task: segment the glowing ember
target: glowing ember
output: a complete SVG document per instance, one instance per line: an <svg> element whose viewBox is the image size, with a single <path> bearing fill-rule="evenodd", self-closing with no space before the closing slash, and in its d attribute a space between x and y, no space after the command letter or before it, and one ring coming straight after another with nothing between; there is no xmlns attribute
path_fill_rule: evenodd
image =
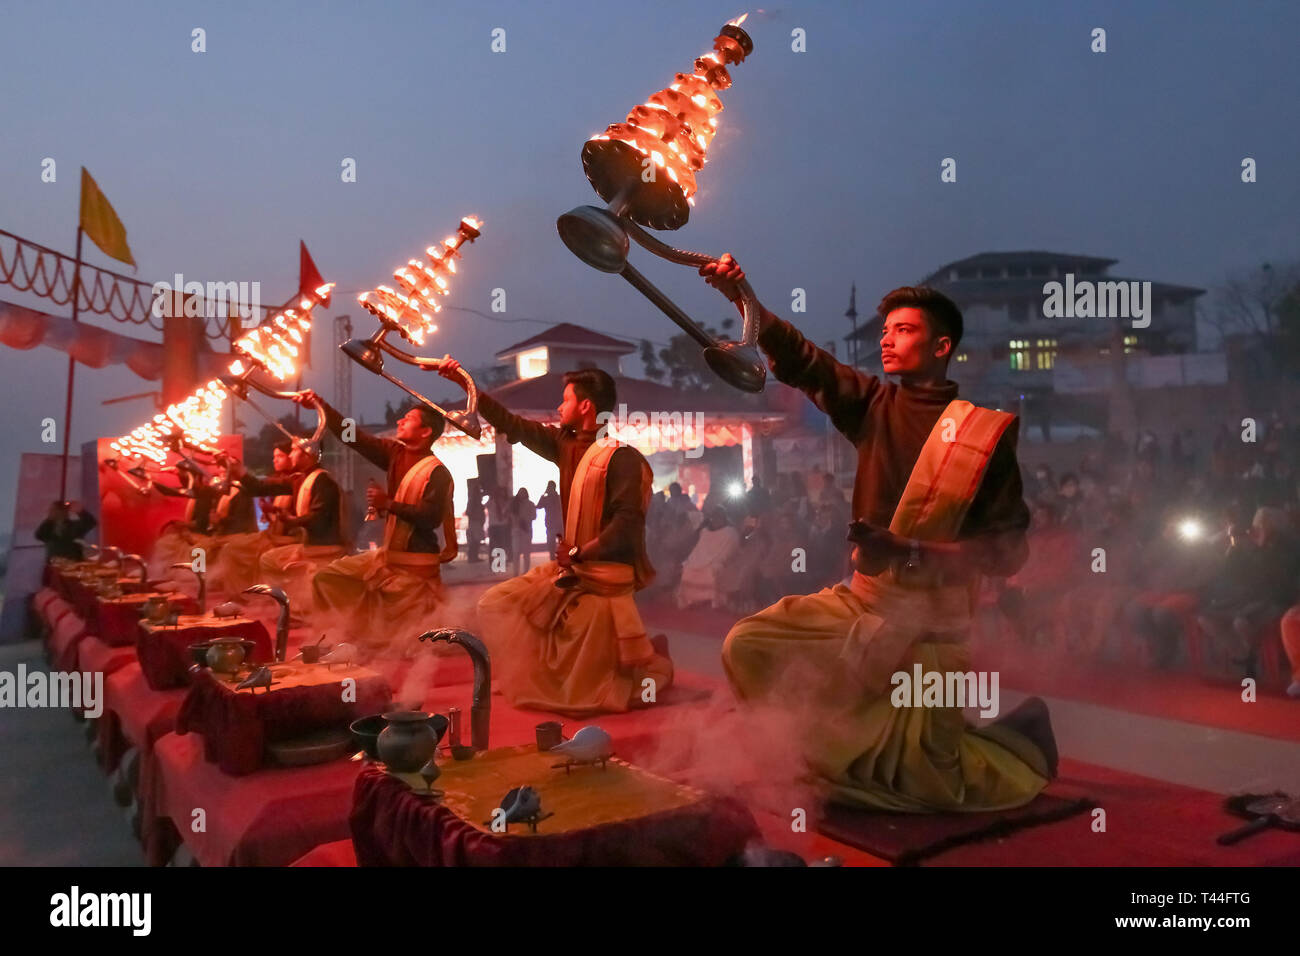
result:
<svg viewBox="0 0 1300 956"><path fill-rule="evenodd" d="M413 258L393 273L401 291L382 285L360 295L358 301L387 328L393 329L414 344L423 344L427 335L438 330L433 316L442 309L438 299L450 292L449 276L456 273L455 260L463 243L474 241L480 235L481 223L476 217L468 216L461 221L456 234L425 250L428 264Z"/></svg>
<svg viewBox="0 0 1300 956"><path fill-rule="evenodd" d="M655 180L666 175L668 183L637 190L625 213L635 221L650 228L678 228L686 222L697 191L696 173L705 166L707 149L716 133L722 103L716 92L731 87L731 78L726 66L742 63L753 48L752 41L740 27L747 14L725 25L714 40L713 50L696 59L691 73L677 73L672 84L632 110L624 123L613 124L584 144L583 159L588 177L602 198L611 203L620 194L627 196L633 176L644 181L652 163ZM611 145L636 151L634 157L609 156Z"/></svg>

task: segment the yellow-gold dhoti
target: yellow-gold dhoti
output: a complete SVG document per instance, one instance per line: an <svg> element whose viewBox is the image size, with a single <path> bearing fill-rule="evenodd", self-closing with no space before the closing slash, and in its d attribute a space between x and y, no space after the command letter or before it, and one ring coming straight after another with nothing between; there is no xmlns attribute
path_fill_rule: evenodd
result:
<svg viewBox="0 0 1300 956"><path fill-rule="evenodd" d="M283 589L290 599L292 609L301 614L305 614L313 609L312 581L315 574L333 561L343 558L346 554L346 548L341 545L325 545L311 546L299 542L273 547L261 553L258 562L258 582Z"/></svg>
<svg viewBox="0 0 1300 956"><path fill-rule="evenodd" d="M1027 737L1002 726L972 728L956 706L899 707L891 699L890 676L920 663L923 673L966 673L972 669L968 644L974 582L944 583L930 575L891 570L873 577L856 574L851 587L839 585L812 595L789 597L735 625L722 648L725 671L738 698L786 709L799 732L805 760L832 799L878 809L908 812L997 810L1024 805L1047 785L1049 771L1045 755ZM990 454L1011 417L956 401L946 409L920 454L889 528L897 535L932 541L954 541ZM955 436L944 442L942 435L955 422Z"/></svg>
<svg viewBox="0 0 1300 956"><path fill-rule="evenodd" d="M389 513L382 547L337 559L316 572L312 579L313 612L317 615L317 627L340 626L347 630L349 639L371 649L410 644L423 632L437 626L437 609L445 601L439 565L454 558L458 552L450 503L443 526L444 546L441 554L405 551L413 528ZM432 472L442 463L431 454L412 466L402 479L393 500L409 504L420 501Z"/></svg>
<svg viewBox="0 0 1300 956"><path fill-rule="evenodd" d="M269 550L292 544L296 538L291 536L272 534L269 530L225 535L213 568L213 586L232 597L241 593L253 584L264 583L259 574L259 558Z"/></svg>
<svg viewBox="0 0 1300 956"><path fill-rule="evenodd" d="M643 585L631 564L584 561L572 565L579 582L571 589L555 587L559 567L553 561L496 586L483 595L478 606L483 638L491 651L503 694L515 706L553 711L577 717L628 710L642 696L645 678L652 678L655 696L670 686L674 675L671 660L653 651L634 600L634 592ZM566 540L587 542L599 533L604 493L604 473L615 447L596 444L589 448L575 471L566 519Z"/></svg>

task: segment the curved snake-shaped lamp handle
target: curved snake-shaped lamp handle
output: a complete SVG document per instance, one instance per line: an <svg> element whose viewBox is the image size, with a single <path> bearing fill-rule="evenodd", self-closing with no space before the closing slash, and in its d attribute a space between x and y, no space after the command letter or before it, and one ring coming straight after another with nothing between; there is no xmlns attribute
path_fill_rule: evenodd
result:
<svg viewBox="0 0 1300 956"><path fill-rule="evenodd" d="M457 428L476 439L481 435L481 429L477 416L478 394L477 386L469 372L462 367L458 371L457 377L462 388L466 394L466 407L464 412L443 411L443 415L451 421ZM440 371L447 360L414 356L414 364L423 370ZM396 349L389 347L384 343L388 350L397 353ZM399 353L398 357L407 358Z"/></svg>
<svg viewBox="0 0 1300 956"><path fill-rule="evenodd" d="M341 351L364 368L397 386L425 405L438 412L455 427L477 441L481 435L481 425L477 416L478 390L471 376L462 368L458 377L468 397L465 412L448 411L386 370L383 357L385 353L423 370L437 370L444 359L412 355L397 348L386 340L387 336L396 326L382 325L372 337L352 339L338 347Z"/></svg>
<svg viewBox="0 0 1300 956"><path fill-rule="evenodd" d="M719 262L719 258L702 253L679 249L661 241L630 219L619 218L631 238L648 251L669 261L698 268ZM740 344L751 348L756 347L761 306L747 279L741 281L738 286L743 308L743 323Z"/></svg>
<svg viewBox="0 0 1300 956"><path fill-rule="evenodd" d="M242 399L294 443L304 441L301 437L292 435L277 421L251 400L248 394L249 387L269 397L284 400L295 401L307 390L280 390L272 388L254 378L250 371L241 376L227 375L220 376L220 381L231 393ZM318 450L327 427L327 421L323 404L318 397L311 405L317 414L317 425L311 438L307 440Z"/></svg>
<svg viewBox="0 0 1300 956"><path fill-rule="evenodd" d="M114 457L103 460L102 464L106 467L117 472L129 486L143 496L148 496L152 487L148 484L141 484L131 469L123 468L118 458Z"/></svg>

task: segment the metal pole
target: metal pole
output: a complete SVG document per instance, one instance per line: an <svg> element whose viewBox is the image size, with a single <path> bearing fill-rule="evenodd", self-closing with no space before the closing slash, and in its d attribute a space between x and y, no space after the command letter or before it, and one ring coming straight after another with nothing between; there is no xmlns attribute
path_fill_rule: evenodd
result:
<svg viewBox="0 0 1300 956"><path fill-rule="evenodd" d="M67 475L74 390L75 360L74 353L70 349L69 356L65 403L65 413L63 447L61 465L60 500L67 500ZM79 295L80 291L79 270L81 261L83 230L79 223L77 231L74 267L74 278L72 296L72 322L77 324L79 315Z"/></svg>

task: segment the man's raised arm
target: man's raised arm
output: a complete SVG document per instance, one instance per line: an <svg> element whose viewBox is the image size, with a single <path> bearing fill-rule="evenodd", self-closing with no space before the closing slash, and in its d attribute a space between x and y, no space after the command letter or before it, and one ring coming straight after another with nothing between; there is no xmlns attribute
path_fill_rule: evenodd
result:
<svg viewBox="0 0 1300 956"><path fill-rule="evenodd" d="M309 389L300 393L294 400L297 404L312 408L315 402L319 403L324 412L327 428L346 445L350 446L373 464L384 470L388 469L397 442L380 438L365 431L354 423L351 430L353 434L350 441L343 438L344 421L340 413L313 391Z"/></svg>
<svg viewBox="0 0 1300 956"><path fill-rule="evenodd" d="M819 409L828 414L836 428L851 440L857 440L868 404L881 384L879 379L839 361L828 352L812 343L790 323L782 320L760 305L758 343L769 359L769 366L779 381L803 391ZM708 283L721 291L744 315L738 287L745 274L730 255L726 253L719 261L702 267L700 271Z"/></svg>
<svg viewBox="0 0 1300 956"><path fill-rule="evenodd" d="M515 414L484 392L478 394L478 413L511 443L520 443L542 457L553 462L558 462L558 427L539 423Z"/></svg>

